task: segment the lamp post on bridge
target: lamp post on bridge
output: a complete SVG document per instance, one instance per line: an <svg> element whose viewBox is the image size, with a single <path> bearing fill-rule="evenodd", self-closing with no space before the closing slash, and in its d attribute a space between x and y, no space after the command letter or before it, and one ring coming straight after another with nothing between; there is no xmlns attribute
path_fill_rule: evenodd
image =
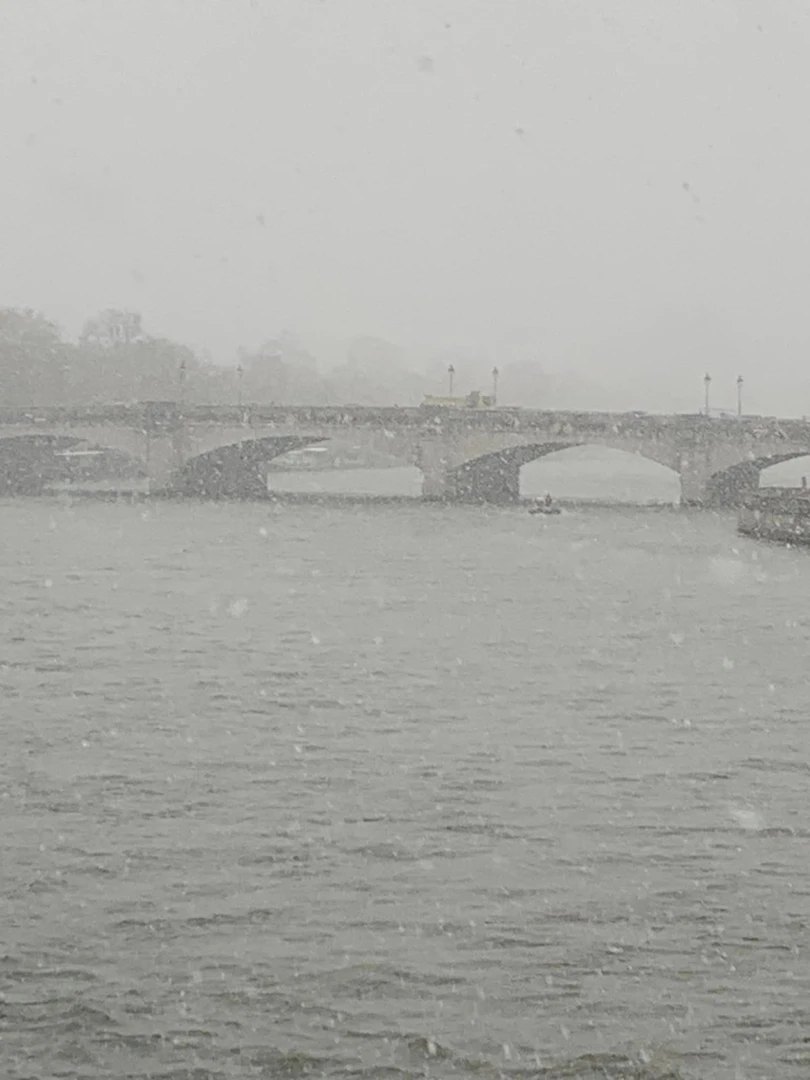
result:
<svg viewBox="0 0 810 1080"><path fill-rule="evenodd" d="M178 374L179 390L179 398L181 406L185 400L186 364L186 361L184 357L180 362Z"/></svg>
<svg viewBox="0 0 810 1080"><path fill-rule="evenodd" d="M242 364L240 363L236 367L237 383L237 388L238 406L241 410L243 402L243 380L244 370Z"/></svg>
<svg viewBox="0 0 810 1080"><path fill-rule="evenodd" d="M451 363L448 367L447 372L448 376L449 390L449 397L452 398L453 396L453 386L455 371L453 364Z"/></svg>
<svg viewBox="0 0 810 1080"><path fill-rule="evenodd" d="M736 382L737 390L737 414L738 418L742 418L742 390L744 381L742 376L738 375Z"/></svg>
<svg viewBox="0 0 810 1080"><path fill-rule="evenodd" d="M710 413L710 388L712 379L709 373L706 373L704 377L705 397L705 414L708 419Z"/></svg>
<svg viewBox="0 0 810 1080"><path fill-rule="evenodd" d="M492 402L493 406L497 404L498 381L499 373L497 366L494 366L492 370Z"/></svg>

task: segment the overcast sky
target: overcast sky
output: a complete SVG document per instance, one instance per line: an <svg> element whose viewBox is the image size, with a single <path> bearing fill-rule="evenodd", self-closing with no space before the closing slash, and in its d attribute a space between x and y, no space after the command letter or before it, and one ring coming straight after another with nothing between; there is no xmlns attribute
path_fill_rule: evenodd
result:
<svg viewBox="0 0 810 1080"><path fill-rule="evenodd" d="M659 384L699 405L703 371L712 370L718 395L731 402L737 371L764 406L789 407L810 359L810 153L806 107L810 97L810 6L795 0L200 0L0 0L0 121L4 150L0 181L0 303L41 307L75 333L86 315L107 305L139 308L149 328L211 350L217 361L286 327L316 340L368 332L412 346L475 346L502 359L534 357L544 369L637 385Z"/></svg>

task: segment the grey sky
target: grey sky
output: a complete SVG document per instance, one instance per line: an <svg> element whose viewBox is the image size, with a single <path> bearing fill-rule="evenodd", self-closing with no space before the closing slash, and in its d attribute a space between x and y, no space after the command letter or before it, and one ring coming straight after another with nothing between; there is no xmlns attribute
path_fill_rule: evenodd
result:
<svg viewBox="0 0 810 1080"><path fill-rule="evenodd" d="M502 359L534 357L544 369L666 390L675 406L698 405L703 369L713 370L719 404L730 403L738 369L762 409L796 410L796 385L806 367L810 165L806 124L810 8L796 0L366 0L0 0L0 114L5 150L0 179L0 303L39 306L75 332L84 316L109 305L139 307L149 327L209 349L219 361L285 327L317 340L370 332L412 347L473 345Z"/></svg>

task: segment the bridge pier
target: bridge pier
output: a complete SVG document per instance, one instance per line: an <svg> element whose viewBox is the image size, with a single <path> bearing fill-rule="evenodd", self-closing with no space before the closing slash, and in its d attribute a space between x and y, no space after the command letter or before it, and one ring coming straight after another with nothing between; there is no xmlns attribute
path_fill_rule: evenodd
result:
<svg viewBox="0 0 810 1080"><path fill-rule="evenodd" d="M425 500L434 501L446 501L452 497L448 466L440 445L435 440L431 439L417 443L414 462L422 473L422 496Z"/></svg>
<svg viewBox="0 0 810 1080"><path fill-rule="evenodd" d="M709 473L702 463L691 456L684 455L681 459L678 470L681 484L680 505L685 507L702 505L705 497L705 491Z"/></svg>
<svg viewBox="0 0 810 1080"><path fill-rule="evenodd" d="M681 505L687 507L712 506L734 506L739 504L745 494L758 488L760 467L747 459L728 466L725 456L717 452L717 447L708 444L689 447L679 453L675 466L681 481Z"/></svg>
<svg viewBox="0 0 810 1080"><path fill-rule="evenodd" d="M422 488L422 498L429 501L444 501L450 498L446 473L438 471L427 473L423 471Z"/></svg>
<svg viewBox="0 0 810 1080"><path fill-rule="evenodd" d="M147 431L143 435L143 450L140 456L144 462L150 491L160 491L170 489L186 458L182 431L156 435Z"/></svg>
<svg viewBox="0 0 810 1080"><path fill-rule="evenodd" d="M734 507L740 506L748 495L755 493L759 487L762 462L758 460L744 460L722 467L724 463L709 453L681 455L678 471L681 481L681 506Z"/></svg>

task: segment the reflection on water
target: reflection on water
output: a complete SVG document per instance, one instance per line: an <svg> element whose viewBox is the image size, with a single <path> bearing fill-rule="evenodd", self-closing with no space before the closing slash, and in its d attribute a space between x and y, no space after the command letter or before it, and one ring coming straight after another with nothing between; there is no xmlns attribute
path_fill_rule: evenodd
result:
<svg viewBox="0 0 810 1080"><path fill-rule="evenodd" d="M317 470L273 471L268 478L269 491L311 494L345 494L420 498L422 486L422 474L416 467L402 466L403 467L340 470L336 469Z"/></svg>
<svg viewBox="0 0 810 1080"><path fill-rule="evenodd" d="M623 503L677 503L680 496L680 480L674 472L636 455L590 447L581 447L564 451L530 463L521 470L521 493L526 497L535 497L549 492L561 499L601 500ZM347 494L412 497L421 497L422 473L415 467L404 466L379 469L272 471L269 477L270 491L316 494Z"/></svg>

